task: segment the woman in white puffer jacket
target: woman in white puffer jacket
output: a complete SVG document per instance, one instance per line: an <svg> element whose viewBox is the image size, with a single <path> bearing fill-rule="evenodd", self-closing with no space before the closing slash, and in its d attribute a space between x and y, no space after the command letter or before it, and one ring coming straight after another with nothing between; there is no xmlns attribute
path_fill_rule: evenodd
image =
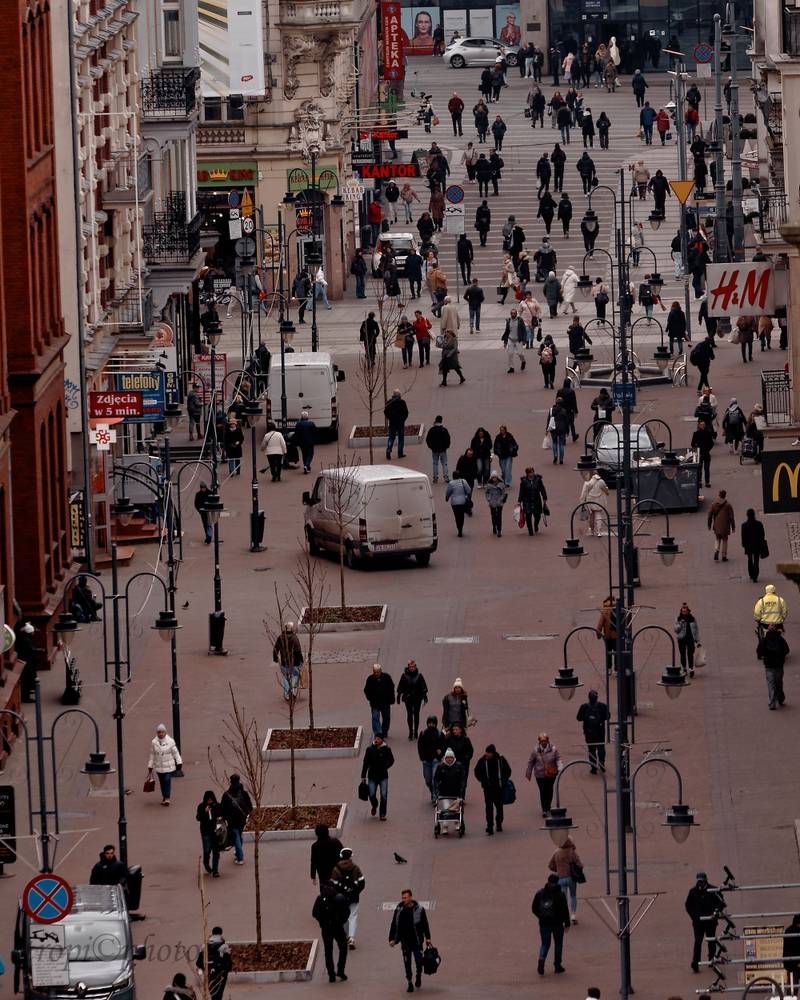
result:
<svg viewBox="0 0 800 1000"><path fill-rule="evenodd" d="M599 474L595 472L591 479L584 484L580 496L579 503L596 504L606 507L606 499L609 493L609 488ZM605 533L604 529L606 517L595 505L584 509L588 511L589 534L601 536Z"/></svg>
<svg viewBox="0 0 800 1000"><path fill-rule="evenodd" d="M165 724L159 724L156 730L156 734L151 743L148 765L149 777L155 772L158 779L162 796L162 805L170 806L171 782L175 771L182 766L182 760L174 739L167 734L167 730Z"/></svg>

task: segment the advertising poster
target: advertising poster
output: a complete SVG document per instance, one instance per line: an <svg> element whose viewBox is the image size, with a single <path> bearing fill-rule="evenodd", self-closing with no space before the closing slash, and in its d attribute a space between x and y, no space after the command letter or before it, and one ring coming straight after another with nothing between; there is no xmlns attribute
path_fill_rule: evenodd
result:
<svg viewBox="0 0 800 1000"><path fill-rule="evenodd" d="M445 39L445 45L449 45L456 31L462 38L467 37L468 33L467 28L467 14L466 10L443 10L443 24Z"/></svg>
<svg viewBox="0 0 800 1000"><path fill-rule="evenodd" d="M708 311L710 316L729 317L771 315L774 311L774 277L771 263L753 262L726 264L709 264L707 268Z"/></svg>
<svg viewBox="0 0 800 1000"><path fill-rule="evenodd" d="M489 38L494 37L493 12L492 8L487 9L469 10L469 35L473 37L484 38Z"/></svg>
<svg viewBox="0 0 800 1000"><path fill-rule="evenodd" d="M403 50L408 55L429 55L433 53L433 33L435 26L439 24L439 6L418 7L404 8L402 12L403 42Z"/></svg>
<svg viewBox="0 0 800 1000"><path fill-rule="evenodd" d="M233 94L263 97L265 90L264 59L262 41L262 0L199 0L197 7L201 72L201 85L203 96L226 96Z"/></svg>
<svg viewBox="0 0 800 1000"><path fill-rule="evenodd" d="M519 45L521 41L521 25L520 3L512 4L496 4L495 13L496 20L495 24L496 38L507 45Z"/></svg>
<svg viewBox="0 0 800 1000"><path fill-rule="evenodd" d="M751 926L742 928L745 961L744 970L744 981L745 985L760 976L768 976L784 986L788 981L788 976L783 966L783 926L772 925L768 926ZM762 935L774 935L765 937Z"/></svg>

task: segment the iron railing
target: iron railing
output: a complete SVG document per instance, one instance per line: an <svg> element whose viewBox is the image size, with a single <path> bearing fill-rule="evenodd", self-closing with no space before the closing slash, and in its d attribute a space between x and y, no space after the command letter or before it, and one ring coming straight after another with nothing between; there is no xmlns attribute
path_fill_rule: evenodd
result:
<svg viewBox="0 0 800 1000"><path fill-rule="evenodd" d="M800 56L800 8L784 5L782 15L782 51L790 56Z"/></svg>
<svg viewBox="0 0 800 1000"><path fill-rule="evenodd" d="M791 410L791 383L789 373L782 370L765 370L761 372L763 414L766 423L771 426L788 424L792 423Z"/></svg>
<svg viewBox="0 0 800 1000"><path fill-rule="evenodd" d="M117 332L141 332L146 333L152 328L154 320L153 295L152 289L140 290L138 281L126 290L117 299L105 321L105 325Z"/></svg>
<svg viewBox="0 0 800 1000"><path fill-rule="evenodd" d="M766 123L767 129L774 145L782 145L783 139L782 100L777 96L773 94L770 98L766 114Z"/></svg>
<svg viewBox="0 0 800 1000"><path fill-rule="evenodd" d="M132 203L138 187L138 194L140 201L152 188L152 179L150 158L148 154L142 154L137 161L131 153L116 156L108 175L107 187L103 197L105 202L111 204L118 202L122 204Z"/></svg>
<svg viewBox="0 0 800 1000"><path fill-rule="evenodd" d="M163 264L188 264L200 248L201 216L197 213L189 222L169 208L165 211L154 213L152 222L143 228L144 257L149 262Z"/></svg>
<svg viewBox="0 0 800 1000"><path fill-rule="evenodd" d="M245 127L215 124L201 123L196 136L197 145L218 145L243 144L246 140Z"/></svg>
<svg viewBox="0 0 800 1000"><path fill-rule="evenodd" d="M781 238L780 228L788 222L788 199L785 191L781 188L759 188L758 193L758 214L753 221L753 225L758 229L760 240L776 240Z"/></svg>
<svg viewBox="0 0 800 1000"><path fill-rule="evenodd" d="M181 68L163 69L142 78L141 85L142 115L146 119L168 119L189 117L197 106L196 82L199 76L198 68Z"/></svg>

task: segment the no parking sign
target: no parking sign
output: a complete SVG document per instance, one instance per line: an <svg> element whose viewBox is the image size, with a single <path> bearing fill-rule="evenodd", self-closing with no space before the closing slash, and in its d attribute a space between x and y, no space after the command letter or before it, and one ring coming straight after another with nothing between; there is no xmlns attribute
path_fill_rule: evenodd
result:
<svg viewBox="0 0 800 1000"><path fill-rule="evenodd" d="M61 920L71 912L74 901L74 895L71 886L62 877L52 873L36 875L25 887L22 897L23 909L32 920L40 924L50 924Z"/></svg>

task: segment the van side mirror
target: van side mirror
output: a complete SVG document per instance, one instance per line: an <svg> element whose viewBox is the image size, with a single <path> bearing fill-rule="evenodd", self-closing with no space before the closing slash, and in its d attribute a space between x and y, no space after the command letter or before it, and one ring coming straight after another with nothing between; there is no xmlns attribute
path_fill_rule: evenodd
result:
<svg viewBox="0 0 800 1000"><path fill-rule="evenodd" d="M340 369L336 369L336 382L343 382L347 379L344 371Z"/></svg>
<svg viewBox="0 0 800 1000"><path fill-rule="evenodd" d="M305 505L311 505L311 495L310 491L304 491L302 494L302 503Z"/></svg>
<svg viewBox="0 0 800 1000"><path fill-rule="evenodd" d="M146 960L146 945L140 945L138 946L134 946L132 954L134 960Z"/></svg>

